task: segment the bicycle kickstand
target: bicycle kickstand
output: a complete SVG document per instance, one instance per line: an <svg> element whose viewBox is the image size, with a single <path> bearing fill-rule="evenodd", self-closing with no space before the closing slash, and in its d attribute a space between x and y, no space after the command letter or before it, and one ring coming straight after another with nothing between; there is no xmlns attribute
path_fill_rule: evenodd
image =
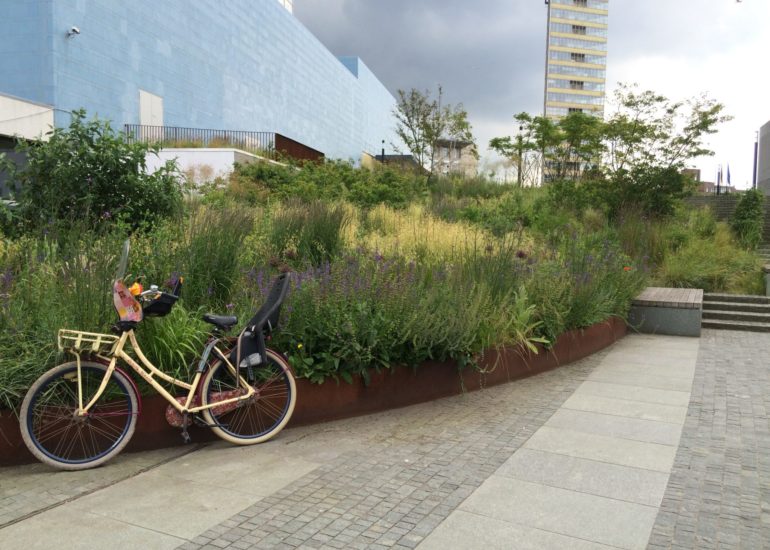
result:
<svg viewBox="0 0 770 550"><path fill-rule="evenodd" d="M188 413L183 413L182 431L181 435L183 439L185 444L189 444L191 442L191 438L189 434L187 429L188 423Z"/></svg>

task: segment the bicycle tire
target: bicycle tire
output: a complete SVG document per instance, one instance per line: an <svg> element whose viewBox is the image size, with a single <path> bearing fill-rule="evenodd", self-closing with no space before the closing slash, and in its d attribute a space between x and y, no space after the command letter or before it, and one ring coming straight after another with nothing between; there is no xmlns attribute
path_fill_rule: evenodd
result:
<svg viewBox="0 0 770 550"><path fill-rule="evenodd" d="M204 409L201 413L204 419L216 435L225 440L238 445L251 445L269 440L281 431L289 421L296 403L296 384L290 368L284 358L271 350L267 350L267 361L261 365L251 368L259 379L252 385L258 392L253 398L240 404ZM216 361L207 372L202 385L201 398L203 405L230 398L244 391L242 386L238 387L237 380L228 365L222 361ZM245 372L241 370L240 375L247 376Z"/></svg>
<svg viewBox="0 0 770 550"><path fill-rule="evenodd" d="M81 470L99 466L114 457L125 447L135 430L139 408L137 395L132 382L120 371L114 371L98 401L90 408L87 416L78 418L75 414L78 407L77 386L77 362L69 362L57 366L43 374L29 389L23 401L20 412L20 424L22 439L31 453L43 463L65 470ZM81 361L81 373L84 406L91 399L104 377L107 367L100 363Z"/></svg>

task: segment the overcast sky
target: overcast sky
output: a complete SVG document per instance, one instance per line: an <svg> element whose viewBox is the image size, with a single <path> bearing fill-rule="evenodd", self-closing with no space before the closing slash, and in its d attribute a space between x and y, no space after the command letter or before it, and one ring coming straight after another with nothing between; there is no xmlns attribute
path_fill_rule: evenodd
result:
<svg viewBox="0 0 770 550"><path fill-rule="evenodd" d="M434 89L441 84L450 103L462 102L468 111L482 156L491 137L511 134L515 112L542 113L545 52L546 7L543 0L294 0L294 14L336 55L359 55L393 94L399 89ZM751 184L755 133L770 117L770 0L614 0L610 0L608 75L609 95L619 82L634 83L680 100L704 93L726 105L728 113L735 118L710 140L716 156L698 160L693 164L703 170L703 179L713 181L718 164L730 164L733 184L741 188Z"/></svg>

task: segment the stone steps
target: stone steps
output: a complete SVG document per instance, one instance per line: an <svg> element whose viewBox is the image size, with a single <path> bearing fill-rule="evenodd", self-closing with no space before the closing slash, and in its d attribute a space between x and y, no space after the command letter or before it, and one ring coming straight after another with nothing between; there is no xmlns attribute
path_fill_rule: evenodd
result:
<svg viewBox="0 0 770 550"><path fill-rule="evenodd" d="M746 295L735 295L711 293L704 293L702 319L702 328L727 330L735 330L757 332L770 332L770 297Z"/></svg>
<svg viewBox="0 0 770 550"><path fill-rule="evenodd" d="M704 293L703 299L705 308L705 302L741 303L766 304L770 304L770 297L763 296L749 295L721 294L722 293Z"/></svg>
<svg viewBox="0 0 770 550"><path fill-rule="evenodd" d="M710 320L703 319L702 324L702 329L711 329L730 330L756 332L770 332L770 324L766 323L760 323L744 321L711 320Z"/></svg>
<svg viewBox="0 0 770 550"><path fill-rule="evenodd" d="M704 320L717 320L740 321L744 321L762 323L767 323L770 327L770 313L761 313L741 311L731 310L704 310L702 318Z"/></svg>
<svg viewBox="0 0 770 550"><path fill-rule="evenodd" d="M755 313L765 313L770 314L770 304L759 303L741 302L715 301L708 302L704 301L703 306L704 315L708 311L729 311Z"/></svg>

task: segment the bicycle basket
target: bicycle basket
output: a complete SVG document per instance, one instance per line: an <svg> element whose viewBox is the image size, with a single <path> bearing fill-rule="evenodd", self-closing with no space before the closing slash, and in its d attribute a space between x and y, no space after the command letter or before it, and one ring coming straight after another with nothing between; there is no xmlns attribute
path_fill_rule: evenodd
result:
<svg viewBox="0 0 770 550"><path fill-rule="evenodd" d="M104 355L112 355L119 340L119 336L96 333L90 333L86 332L61 329L58 334L58 346L60 351L73 351L79 353L92 353Z"/></svg>

